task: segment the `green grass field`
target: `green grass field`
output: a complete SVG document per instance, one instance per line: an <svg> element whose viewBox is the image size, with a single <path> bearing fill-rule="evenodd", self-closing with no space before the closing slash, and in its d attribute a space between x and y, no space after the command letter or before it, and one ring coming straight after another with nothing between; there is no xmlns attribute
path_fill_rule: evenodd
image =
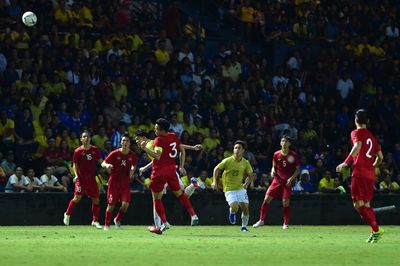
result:
<svg viewBox="0 0 400 266"><path fill-rule="evenodd" d="M239 226L201 226L197 227L179 226L174 226L161 236L148 233L146 226L125 226L120 231L113 228L109 231L97 230L89 226L38 226L26 227L16 226L14 227L0 227L0 257L1 265L163 265L308 265L400 265L400 226L385 226L385 234L379 243L373 244L364 243L369 234L369 228L365 226L293 226L288 230L282 230L280 226L267 226L257 229L251 228L249 233L242 233Z"/></svg>

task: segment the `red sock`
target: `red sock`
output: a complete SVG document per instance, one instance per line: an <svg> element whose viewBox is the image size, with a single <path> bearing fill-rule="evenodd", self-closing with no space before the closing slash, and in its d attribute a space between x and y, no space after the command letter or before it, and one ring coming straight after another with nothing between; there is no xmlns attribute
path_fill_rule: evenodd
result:
<svg viewBox="0 0 400 266"><path fill-rule="evenodd" d="M154 199L154 207L162 222L162 223L166 223L167 221L164 207L162 202L161 199Z"/></svg>
<svg viewBox="0 0 400 266"><path fill-rule="evenodd" d="M118 221L121 221L123 216L124 216L125 212L124 212L120 209L115 219Z"/></svg>
<svg viewBox="0 0 400 266"><path fill-rule="evenodd" d="M367 208L368 207L362 206L357 209L357 210L364 222L368 224L369 225L371 225L370 217L369 212Z"/></svg>
<svg viewBox="0 0 400 266"><path fill-rule="evenodd" d="M98 221L98 218L100 210L100 206L99 204L95 205L97 204L92 204L92 211L93 217L93 221Z"/></svg>
<svg viewBox="0 0 400 266"><path fill-rule="evenodd" d="M69 203L68 207L65 213L68 215L71 215L71 213L74 208L77 204L76 202L71 199Z"/></svg>
<svg viewBox="0 0 400 266"><path fill-rule="evenodd" d="M365 208L367 209L370 222L370 225L374 233L375 232L379 231L379 225L377 223L375 214L372 208L370 206L369 208Z"/></svg>
<svg viewBox="0 0 400 266"><path fill-rule="evenodd" d="M288 205L288 207L283 207L284 213L284 223L285 225L289 225L289 222L291 214L291 209Z"/></svg>
<svg viewBox="0 0 400 266"><path fill-rule="evenodd" d="M266 213L268 212L269 208L268 203L264 202L263 203L261 207L260 214L260 219L258 220L263 221L264 221Z"/></svg>
<svg viewBox="0 0 400 266"><path fill-rule="evenodd" d="M112 216L112 212L106 211L105 218L105 226L110 226Z"/></svg>
<svg viewBox="0 0 400 266"><path fill-rule="evenodd" d="M178 197L184 207L185 207L188 212L190 216L192 216L196 215L196 214L191 204L189 198L184 194L182 194Z"/></svg>

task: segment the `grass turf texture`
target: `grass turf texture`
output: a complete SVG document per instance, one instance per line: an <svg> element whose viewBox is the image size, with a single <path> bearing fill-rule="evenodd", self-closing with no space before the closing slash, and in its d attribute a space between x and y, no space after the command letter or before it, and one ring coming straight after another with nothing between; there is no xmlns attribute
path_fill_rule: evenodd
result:
<svg viewBox="0 0 400 266"><path fill-rule="evenodd" d="M256 229L251 228L249 233L240 233L240 226L201 226L197 227L181 226L174 226L161 236L149 233L146 226L125 226L120 230L115 230L113 226L109 231L99 230L89 226L33 226L29 227L16 226L12 227L0 227L0 251L1 265L167 265L310 265L399 265L400 226L384 226L385 233L379 243L373 244L364 243L369 235L369 228L365 226L293 226L288 230L282 230L281 226L266 226Z"/></svg>

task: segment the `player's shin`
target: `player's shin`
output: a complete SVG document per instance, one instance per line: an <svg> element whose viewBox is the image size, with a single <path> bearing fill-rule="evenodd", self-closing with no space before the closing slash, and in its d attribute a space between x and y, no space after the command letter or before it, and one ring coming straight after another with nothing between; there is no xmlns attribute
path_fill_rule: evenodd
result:
<svg viewBox="0 0 400 266"><path fill-rule="evenodd" d="M106 210L105 217L105 226L109 227L111 223L112 215L112 211Z"/></svg>
<svg viewBox="0 0 400 266"><path fill-rule="evenodd" d="M269 208L268 203L264 202L263 203L261 207L260 216L259 220L262 221L264 221L266 213L268 212Z"/></svg>
<svg viewBox="0 0 400 266"><path fill-rule="evenodd" d="M372 229L373 232L378 232L379 230L379 225L377 223L375 214L372 208L370 207L368 207L367 210L370 221L370 225Z"/></svg>
<svg viewBox="0 0 400 266"><path fill-rule="evenodd" d="M77 204L77 202L75 202L72 198L69 203L68 207L65 213L67 214L65 215L71 215L71 213L74 208Z"/></svg>
<svg viewBox="0 0 400 266"><path fill-rule="evenodd" d="M91 220L95 221L99 221L98 220L100 209L100 205L98 204L92 204L92 209L93 219Z"/></svg>
<svg viewBox="0 0 400 266"><path fill-rule="evenodd" d="M249 215L247 214L248 215L244 215L243 212L241 217L242 219L242 227L247 227L249 220Z"/></svg>
<svg viewBox="0 0 400 266"><path fill-rule="evenodd" d="M289 225L290 218L291 214L291 210L290 206L285 207L283 208L284 214L284 225Z"/></svg>
<svg viewBox="0 0 400 266"><path fill-rule="evenodd" d="M162 202L161 199L154 199L154 207L157 213L160 217L162 223L166 223L167 221L164 207Z"/></svg>
<svg viewBox="0 0 400 266"><path fill-rule="evenodd" d="M182 194L178 197L182 204L186 209L191 217L195 215L196 215L196 214L188 198L185 194L182 193Z"/></svg>
<svg viewBox="0 0 400 266"><path fill-rule="evenodd" d="M160 228L162 223L161 220L160 216L157 213L154 207L153 209L153 213L154 225L158 228Z"/></svg>

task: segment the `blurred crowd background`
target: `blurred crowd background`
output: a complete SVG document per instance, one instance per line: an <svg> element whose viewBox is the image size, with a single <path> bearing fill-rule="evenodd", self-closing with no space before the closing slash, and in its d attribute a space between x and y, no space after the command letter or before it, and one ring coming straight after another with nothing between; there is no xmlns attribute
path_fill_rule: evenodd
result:
<svg viewBox="0 0 400 266"><path fill-rule="evenodd" d="M350 168L343 174L335 174L335 166L344 160L351 147L349 134L354 128L354 110L366 107L370 116L370 129L380 140L385 158L377 173L376 190L385 193L400 193L400 45L399 26L400 2L387 0L322 1L314 0L251 0L146 1L0 0L0 191L72 191L71 161L73 150L80 145L79 136L83 128L92 131L92 143L99 147L105 156L120 145L121 134L128 132L133 138L139 129L145 131L150 139L154 138L153 123L159 116L171 120L171 129L177 133L185 144L203 144L204 150L188 152L186 167L188 175L182 178L187 185L191 177L197 177L209 190L213 168L224 158L231 155L234 141L240 139L247 141L246 157L258 175L250 190L265 191L271 181L270 172L273 151L279 149L280 136L290 134L301 162L301 175L292 190L301 193L349 193ZM149 172L141 176L135 175L132 181L132 191L148 191ZM29 10L35 12L39 20L35 27L25 27L21 21L22 14ZM103 191L108 173L99 169L98 182ZM150 160L133 145L139 157L139 168Z"/></svg>

